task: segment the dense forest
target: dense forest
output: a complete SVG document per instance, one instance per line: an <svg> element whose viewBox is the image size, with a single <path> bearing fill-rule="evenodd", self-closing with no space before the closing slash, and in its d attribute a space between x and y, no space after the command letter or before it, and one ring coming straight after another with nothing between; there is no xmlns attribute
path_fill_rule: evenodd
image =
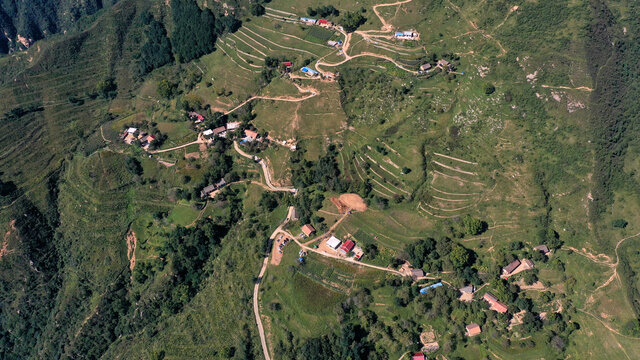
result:
<svg viewBox="0 0 640 360"><path fill-rule="evenodd" d="M0 53L5 53L26 48L36 41L59 32L70 29L81 16L93 14L105 7L109 7L118 0L89 0L80 2L68 0L49 0L23 1L1 0L0 5Z"/></svg>

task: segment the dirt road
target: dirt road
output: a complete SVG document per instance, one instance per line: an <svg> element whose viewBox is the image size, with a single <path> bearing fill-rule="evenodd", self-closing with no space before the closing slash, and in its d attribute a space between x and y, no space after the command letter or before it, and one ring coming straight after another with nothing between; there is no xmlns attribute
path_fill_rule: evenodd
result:
<svg viewBox="0 0 640 360"><path fill-rule="evenodd" d="M400 276L404 276L404 274L399 271L385 267L364 263L357 261L352 258L347 258L332 254L321 251L317 249L312 248L302 243L301 243L299 239L288 232L285 232L288 236L292 238L301 248L308 252L312 252L327 257L336 259L354 264L360 266L372 268L384 271Z"/></svg>
<svg viewBox="0 0 640 360"><path fill-rule="evenodd" d="M278 101L297 102L303 101L311 98L318 95L318 93L314 91L307 91L312 93L307 96L300 98L292 97L288 96L276 97L263 96L257 95L259 96L253 96L243 102L230 110L227 111L223 114L227 115L235 111L250 102L257 99L270 100Z"/></svg>
<svg viewBox="0 0 640 360"><path fill-rule="evenodd" d="M270 172L266 163L263 159L260 159L259 163L261 166L264 174L266 185L273 191L285 191L294 193L297 193L297 189L292 187L288 187L274 186L271 180L271 176ZM253 156L243 151L239 148L238 143L234 140L234 149L242 156L253 160Z"/></svg>
<svg viewBox="0 0 640 360"><path fill-rule="evenodd" d="M270 360L270 358L265 334L260 315L259 310L259 288L263 277L265 272L268 265L269 257L268 252L265 257L260 271L257 279L254 286L253 297L253 307L260 338L265 360ZM270 237L271 240L274 240L278 233L282 232L283 226L288 223L289 220L293 214L295 208L291 206L288 210L287 216L279 226L274 231Z"/></svg>

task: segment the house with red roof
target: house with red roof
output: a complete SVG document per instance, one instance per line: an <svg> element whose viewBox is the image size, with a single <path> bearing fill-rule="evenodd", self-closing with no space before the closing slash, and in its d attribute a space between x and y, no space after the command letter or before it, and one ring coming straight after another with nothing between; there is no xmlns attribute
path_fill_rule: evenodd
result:
<svg viewBox="0 0 640 360"><path fill-rule="evenodd" d="M425 360L425 356L424 353L420 352L418 353L414 353L412 356L412 360Z"/></svg>
<svg viewBox="0 0 640 360"><path fill-rule="evenodd" d="M494 295L488 292L483 296L484 300L490 304L490 309L491 309L500 313L506 313L508 310L507 306L499 301Z"/></svg>
<svg viewBox="0 0 640 360"><path fill-rule="evenodd" d="M313 226L309 224L306 224L301 227L302 232L308 237L309 236L316 231L314 227Z"/></svg>
<svg viewBox="0 0 640 360"><path fill-rule="evenodd" d="M355 243L351 240L346 240L342 245L339 250L342 254L346 255L352 251L355 246Z"/></svg>
<svg viewBox="0 0 640 360"><path fill-rule="evenodd" d="M478 324L474 323L471 324L467 325L466 325L465 329L466 327L467 336L472 337L480 334L481 332L481 328Z"/></svg>
<svg viewBox="0 0 640 360"><path fill-rule="evenodd" d="M254 131L250 130L246 130L244 131L245 135L245 137L244 140L248 141L246 142L251 142L255 141L258 137L258 133Z"/></svg>

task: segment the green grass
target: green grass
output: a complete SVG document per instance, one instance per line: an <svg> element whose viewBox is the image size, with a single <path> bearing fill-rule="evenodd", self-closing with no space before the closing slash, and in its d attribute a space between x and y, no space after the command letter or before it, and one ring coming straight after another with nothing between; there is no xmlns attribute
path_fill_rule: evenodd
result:
<svg viewBox="0 0 640 360"><path fill-rule="evenodd" d="M168 218L170 222L180 226L185 226L191 224L197 217L200 211L193 208L193 207L187 204L178 203L171 212Z"/></svg>

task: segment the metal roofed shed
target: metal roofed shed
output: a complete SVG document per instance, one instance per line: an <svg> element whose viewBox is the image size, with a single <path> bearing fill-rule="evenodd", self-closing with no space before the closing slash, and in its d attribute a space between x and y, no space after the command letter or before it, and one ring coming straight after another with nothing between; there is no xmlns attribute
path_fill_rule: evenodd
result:
<svg viewBox="0 0 640 360"><path fill-rule="evenodd" d="M335 250L337 250L340 246L342 242L337 238L334 236L332 236L327 240L326 245L329 247Z"/></svg>

